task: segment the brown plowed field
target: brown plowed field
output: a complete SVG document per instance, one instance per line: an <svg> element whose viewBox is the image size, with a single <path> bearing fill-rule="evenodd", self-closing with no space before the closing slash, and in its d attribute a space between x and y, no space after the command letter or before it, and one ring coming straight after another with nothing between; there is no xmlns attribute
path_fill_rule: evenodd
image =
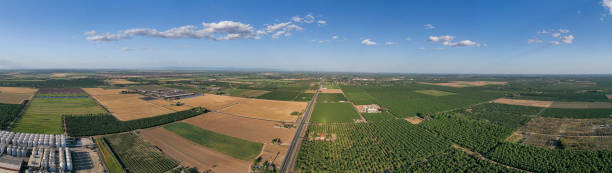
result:
<svg viewBox="0 0 612 173"><path fill-rule="evenodd" d="M409 117L404 119L406 120L413 124L419 124L424 121L422 118L416 116L412 116L414 117Z"/></svg>
<svg viewBox="0 0 612 173"><path fill-rule="evenodd" d="M490 85L505 85L509 82L490 81L449 81L451 82L443 83L439 83L421 82L418 83L422 84L435 85L442 86L455 87L459 88L466 87L483 86Z"/></svg>
<svg viewBox="0 0 612 173"><path fill-rule="evenodd" d="M15 104L20 104L25 100L31 100L33 96L37 91L38 90L33 88L17 87L0 87L0 103Z"/></svg>
<svg viewBox="0 0 612 173"><path fill-rule="evenodd" d="M549 107L554 103L551 101L545 101L529 100L511 99L504 98L500 98L493 101L495 103L505 104L514 105L526 106L539 107L545 107L545 108Z"/></svg>
<svg viewBox="0 0 612 173"><path fill-rule="evenodd" d="M153 129L140 130L140 136L146 141L160 148L164 154L176 160L181 161L181 165L196 167L201 171L210 170L221 173L226 173L249 172L250 168L249 169L250 162L232 158L232 157L194 143L162 128L151 128Z"/></svg>
<svg viewBox="0 0 612 173"><path fill-rule="evenodd" d="M126 121L157 116L171 113L179 111L184 110L190 109L191 107L183 105L184 106L172 106L170 101L162 100L156 100L146 101L139 98L145 97L138 94L120 94L120 90L116 90L104 91L98 88L88 88L83 89L92 96L96 100L112 113L116 118L122 121Z"/></svg>
<svg viewBox="0 0 612 173"><path fill-rule="evenodd" d="M139 82L127 81L129 80L123 79L110 79L112 80L108 80L104 81L107 82L111 84L111 85L122 84L139 84Z"/></svg>
<svg viewBox="0 0 612 173"><path fill-rule="evenodd" d="M274 160L274 163L278 166L281 164L288 149L288 145L293 139L296 129L294 128L284 128L281 123L240 117L215 112L211 112L205 114L184 120L184 122L209 130L219 133L251 141L264 143L264 149L262 155L262 160ZM271 143L274 138L280 138L283 144L281 145Z"/></svg>
<svg viewBox="0 0 612 173"><path fill-rule="evenodd" d="M121 94L122 91L127 91L127 89L111 89L93 88L83 88L84 91L88 93L88 94L92 96L103 95Z"/></svg>
<svg viewBox="0 0 612 173"><path fill-rule="evenodd" d="M297 116L290 114L293 112L300 112L304 111L305 107L308 106L306 102L279 101L274 100L254 99L249 99L239 103L220 110L219 111L221 112L244 116L261 119L278 121L293 122L297 119Z"/></svg>
<svg viewBox="0 0 612 173"><path fill-rule="evenodd" d="M263 143L270 143L275 138L280 138L283 143L290 143L295 133L295 128L283 128L281 123L274 122L241 117L214 112L211 112L184 120L186 122L204 129L210 130L219 133L251 141Z"/></svg>
<svg viewBox="0 0 612 173"><path fill-rule="evenodd" d="M201 96L182 99L179 101L181 102L194 107L203 107L210 110L217 110L237 103L241 101L246 100L246 98L245 98L226 96L207 94L205 94Z"/></svg>

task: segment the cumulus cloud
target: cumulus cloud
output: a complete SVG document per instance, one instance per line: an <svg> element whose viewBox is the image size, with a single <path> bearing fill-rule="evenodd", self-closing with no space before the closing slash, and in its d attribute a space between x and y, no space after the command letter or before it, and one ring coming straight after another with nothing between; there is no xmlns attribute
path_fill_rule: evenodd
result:
<svg viewBox="0 0 612 173"><path fill-rule="evenodd" d="M432 30L430 29L435 29L436 27L431 24L426 24L424 25L425 29Z"/></svg>
<svg viewBox="0 0 612 173"><path fill-rule="evenodd" d="M610 14L612 14L612 0L603 0L602 3L603 7L608 9Z"/></svg>
<svg viewBox="0 0 612 173"><path fill-rule="evenodd" d="M369 38L365 38L367 39L363 39L361 42L361 44L368 45L376 45L377 43L373 41Z"/></svg>
<svg viewBox="0 0 612 173"><path fill-rule="evenodd" d="M272 38L278 38L281 36L283 36L288 37L292 35L292 32L297 31L301 31L304 29L303 28L290 22L284 22L286 23L281 23L269 25L266 25L266 27L265 31L258 31L257 33L261 34L265 34L272 33Z"/></svg>
<svg viewBox="0 0 612 173"><path fill-rule="evenodd" d="M560 37L562 38L560 40L562 43L569 44L573 43L574 37L573 35L569 35L567 36Z"/></svg>
<svg viewBox="0 0 612 173"><path fill-rule="evenodd" d="M533 39L528 39L527 42L528 44L537 43L542 43L543 41L541 39L537 38L531 38Z"/></svg>
<svg viewBox="0 0 612 173"><path fill-rule="evenodd" d="M453 39L454 41L455 36L445 35L441 36L430 36L428 39L428 41L435 43L442 43L442 45L450 47L463 47L476 46L480 47L481 44L470 40L463 40L456 42L452 42Z"/></svg>
<svg viewBox="0 0 612 173"><path fill-rule="evenodd" d="M328 23L324 20L319 20L316 22L320 25L325 25Z"/></svg>
<svg viewBox="0 0 612 173"><path fill-rule="evenodd" d="M155 29L145 28L128 29L115 34L106 33L106 34L88 36L86 39L92 41L115 41L123 39L128 39L136 36L177 39L181 38L200 39L206 39L219 41L222 40L245 39L259 39L259 37L251 25L232 21L222 21L217 23L203 23L201 28L191 25L187 25L173 28L163 31L159 31Z"/></svg>

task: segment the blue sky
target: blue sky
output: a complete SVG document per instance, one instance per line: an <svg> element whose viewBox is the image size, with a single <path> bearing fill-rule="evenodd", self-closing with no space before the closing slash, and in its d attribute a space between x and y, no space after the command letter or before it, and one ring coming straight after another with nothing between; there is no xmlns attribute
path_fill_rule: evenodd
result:
<svg viewBox="0 0 612 173"><path fill-rule="evenodd" d="M302 71L395 72L418 73L540 73L545 74L612 73L612 9L612 0L606 0L438 1L204 1L44 1L0 0L0 68L144 68L173 66L180 67L212 67L267 68Z"/></svg>

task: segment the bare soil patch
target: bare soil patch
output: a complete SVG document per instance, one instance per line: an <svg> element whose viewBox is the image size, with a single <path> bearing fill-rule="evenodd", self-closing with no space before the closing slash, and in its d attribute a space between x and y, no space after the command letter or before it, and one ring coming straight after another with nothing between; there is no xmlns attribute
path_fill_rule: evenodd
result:
<svg viewBox="0 0 612 173"><path fill-rule="evenodd" d="M418 83L422 84L435 85L442 86L455 87L459 88L466 87L473 87L491 85L505 85L509 82L493 81L451 81L449 82L443 83L439 83L421 82Z"/></svg>
<svg viewBox="0 0 612 173"><path fill-rule="evenodd" d="M0 87L0 103L15 104L20 104L25 100L31 100L33 96L37 91L38 90L33 88L15 87Z"/></svg>
<svg viewBox="0 0 612 173"><path fill-rule="evenodd" d="M162 128L151 128L153 129L140 130L139 133L144 140L160 148L163 153L172 158L179 161L181 165L196 167L202 171L209 170L209 169L215 172L226 172L230 173L237 172L247 172L251 169L249 168L250 162L232 158L232 157L194 143Z"/></svg>
<svg viewBox="0 0 612 173"><path fill-rule="evenodd" d="M120 90L102 91L98 88L89 88L83 89L107 109L118 119L122 121L126 121L157 116L171 113L184 110L190 109L191 107L183 105L184 106L173 106L171 102L164 100L156 100L146 101L140 98L145 97L138 94L120 94Z"/></svg>
<svg viewBox="0 0 612 173"><path fill-rule="evenodd" d="M204 94L204 95L196 97L187 98L179 100L181 102L194 107L203 107L210 110L217 110L237 103L246 100L246 98L228 96L216 95L208 94Z"/></svg>
<svg viewBox="0 0 612 173"><path fill-rule="evenodd" d="M289 145L279 145L267 143L265 145L264 143L264 148L262 154L261 153L262 161L262 162L267 160L273 163L278 167L280 167L281 166L284 159L288 150Z"/></svg>
<svg viewBox="0 0 612 173"><path fill-rule="evenodd" d="M546 108L551 106L554 103L551 101L543 101L533 100L529 100L513 99L502 98L498 99L492 101L495 103L505 104L514 105L527 106L538 107L542 107Z"/></svg>
<svg viewBox="0 0 612 173"><path fill-rule="evenodd" d="M344 92L340 89L321 89L320 92L323 93L342 93Z"/></svg>
<svg viewBox="0 0 612 173"><path fill-rule="evenodd" d="M524 143L526 144L544 147L553 148L560 146L563 142L563 146L567 146L571 149L610 149L612 145L612 141L610 141L612 133L612 118L592 119L575 119L538 117L531 120L522 128L513 134L519 140L525 138Z"/></svg>
<svg viewBox="0 0 612 173"><path fill-rule="evenodd" d="M409 117L404 119L406 120L413 124L419 124L425 120L421 118L416 116L412 116L414 117Z"/></svg>
<svg viewBox="0 0 612 173"><path fill-rule="evenodd" d="M608 94L606 95L608 99L612 99L612 94Z"/></svg>
<svg viewBox="0 0 612 173"><path fill-rule="evenodd" d="M221 112L239 115L260 119L269 120L289 122L293 122L297 119L297 115L291 115L292 112L303 112L307 104L306 102L280 101L275 100L253 99L249 99L247 100L223 109L219 110Z"/></svg>
<svg viewBox="0 0 612 173"><path fill-rule="evenodd" d="M316 93L316 90L307 90L305 91L303 92L305 93Z"/></svg>

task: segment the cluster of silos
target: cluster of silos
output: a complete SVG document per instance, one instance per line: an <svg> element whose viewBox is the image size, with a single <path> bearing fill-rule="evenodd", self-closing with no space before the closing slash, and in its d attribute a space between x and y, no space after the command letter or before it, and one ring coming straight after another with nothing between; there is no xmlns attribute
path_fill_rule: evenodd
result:
<svg viewBox="0 0 612 173"><path fill-rule="evenodd" d="M5 149L3 146L2 151L6 150L6 152L4 154L10 155L16 157L26 157L28 149L25 147L18 146L12 145L7 145Z"/></svg>
<svg viewBox="0 0 612 173"><path fill-rule="evenodd" d="M43 172L59 172L72 171L72 162L69 148L61 147L57 148L51 147L34 147L31 154L28 162L28 166L30 171L37 170Z"/></svg>
<svg viewBox="0 0 612 173"><path fill-rule="evenodd" d="M66 135L39 134L23 133L19 133L4 131L0 131L0 144L11 144L24 147L44 146L53 147L66 147Z"/></svg>

